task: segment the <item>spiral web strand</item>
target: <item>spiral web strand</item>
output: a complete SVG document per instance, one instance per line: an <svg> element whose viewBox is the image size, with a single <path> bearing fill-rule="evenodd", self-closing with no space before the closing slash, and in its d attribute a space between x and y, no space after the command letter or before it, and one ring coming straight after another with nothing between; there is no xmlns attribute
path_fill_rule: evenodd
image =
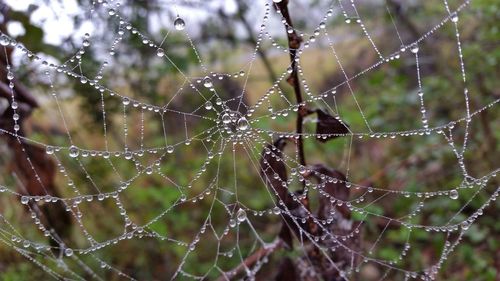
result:
<svg viewBox="0 0 500 281"><path fill-rule="evenodd" d="M288 26L272 2L261 5L261 23L253 53L242 69L232 74L212 72L190 35L180 14L161 42L155 42L120 14L121 5L115 1L92 3L90 14L104 16L119 27L107 36L114 39L107 58L101 62L98 73L85 73L82 69L86 51L94 44L92 36L86 35L79 50L65 62L57 64L32 51L6 34L1 35L2 48L13 47L23 56L21 62L32 66L42 73L49 87L52 103L51 113L57 115L65 131L65 146L42 142L18 134L19 128L15 85L11 84L14 127L0 133L20 143L34 143L45 148L47 154L57 165L57 175L64 183L62 196L52 196L42 180L37 183L46 195L30 195L13 185L2 183L0 196L12 204L23 205L31 215L28 225L14 221L5 214L0 214L0 241L56 279L84 280L89 279L106 280L108 275L136 281L133 272L114 264L107 251L129 241L160 244L162 250L182 253L168 279L211 279L217 276L232 279L234 265L243 264L245 278L252 279L270 259L266 253L248 268L243 261L259 248L272 249L277 243L269 232L262 229L262 222L278 222L285 214L298 229L308 218L324 233L318 238L304 230L301 237L319 248L321 254L346 280L371 263L385 270L381 280L393 273L408 279L418 278L432 279L472 225L497 198L500 188L490 186L499 170L487 171L479 177L470 175L465 159L468 149L470 128L481 112L497 109L498 99L473 110L470 103L466 67L467 58L462 53L459 15L468 12L469 0L452 7L445 0L442 4L446 12L435 26L420 37L405 42L398 30L398 23L387 9L400 44L390 51L378 48L376 34L364 20L356 1L333 1L315 28L304 32ZM258 50L266 46L288 55L288 47L282 46L269 29L269 21L277 19L289 33L295 31L305 39L297 54L298 72L305 94L305 104L324 109L348 125L350 121L337 97L342 91L352 101L362 122L357 127L351 126L347 134L329 134L301 133L304 140L336 136L344 141L342 163L347 179L335 178L300 165L297 150L281 154L277 147L267 145L280 137L296 139L298 134L279 125L279 121L292 121L299 108L286 92L286 79L292 70L290 65L282 69L277 79L255 103L248 105L244 100ZM355 180L358 171L351 169L354 146L365 141L405 141L410 138L434 138L445 142L456 161L463 182L421 191L407 190L390 186L371 186ZM413 59L416 67L413 78L417 81L418 92L400 95L417 95L421 124L417 127L394 131L380 131L365 111L362 95L352 85L381 68L401 59ZM464 95L451 98L464 100L464 115L443 124L433 126L426 100L432 94L424 92L421 45L428 39L439 36L441 29L449 26L454 30ZM163 63L173 67L182 79L171 97L161 104L148 103L139 94L134 97L102 82L108 68L119 61L113 61L122 41L138 37ZM335 213L324 219L317 218L312 212L299 216L275 200L276 190L267 189L265 176L259 176L261 153L282 161L290 172L287 186L305 182L305 191L327 199L335 206L345 206L359 217L359 224L347 232L335 233L326 226L341 221ZM95 95L100 102L93 107L102 120L101 134L103 146L99 149L90 148L72 128L80 130L65 103L58 83L64 77L94 88L88 95ZM345 17L345 23L360 30L378 60L351 76L333 36L325 27L334 17ZM307 70L302 68L302 55L319 43L326 45L330 53L329 62L337 65L344 77L341 82L325 91L314 90L308 85ZM414 250L412 232L421 229L444 236L441 250L435 262L417 268L404 263L405 255ZM66 244L59 234L46 224L38 205L62 203L72 218L75 240ZM203 75L194 78L183 71L170 56L169 39L175 32L184 36L185 44L196 57ZM420 214L437 199L462 202L460 208L451 210L444 223L420 222ZM151 206L138 205L129 191L146 187L148 178L161 184L167 193L157 192L158 196L170 196L166 204L150 198ZM384 242L390 228L404 229L406 243L393 247L400 257L393 261L376 254L380 247L391 247ZM384 200L398 200L409 197L414 203L403 217L391 217L372 208ZM369 237L361 250L350 246L364 224L374 220L380 221L382 226L376 237ZM320 191L326 182L340 182L354 192L347 201ZM240 79L244 87L236 97L226 99L216 86L225 79ZM170 229L177 216L193 217L192 233L187 237ZM89 221L99 221L99 211L124 225L120 230L89 226ZM204 157L185 171L173 164L192 150ZM348 251L352 264L341 266L330 258L330 251ZM196 272L191 269L197 255L211 255L212 265ZM263 202L254 207L256 199L242 196L248 188L265 190L266 198L256 198ZM474 212L465 214L465 210L482 193L489 197ZM175 101L183 98L193 99L198 103L189 109L174 106ZM118 103L122 113L119 122L108 113L112 103ZM147 142L152 132L162 135L163 144ZM105 183L95 164L112 171ZM8 64L8 81L17 80L16 68ZM121 126L122 137L110 134L110 126ZM140 216L142 210L154 206L154 214L146 218ZM316 183L306 179L304 175L312 173L322 180ZM38 170L26 153L25 159L36 175ZM176 122L176 134L172 133L169 120ZM134 174L123 173L124 167L133 167ZM255 186L241 184L254 177ZM292 193L294 200L302 205L300 197ZM116 137L121 137L122 147L116 144ZM241 161L245 162L246 170L241 170ZM298 241L303 249L306 241ZM462 198L465 190L469 197Z"/></svg>

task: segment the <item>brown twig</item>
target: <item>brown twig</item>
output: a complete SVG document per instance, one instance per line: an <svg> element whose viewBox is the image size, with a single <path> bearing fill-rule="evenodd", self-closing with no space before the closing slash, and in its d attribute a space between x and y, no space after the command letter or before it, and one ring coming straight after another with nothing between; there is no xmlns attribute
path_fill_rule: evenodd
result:
<svg viewBox="0 0 500 281"><path fill-rule="evenodd" d="M297 142L296 142L300 165L306 166L306 162L304 152L302 133L303 129L303 120L304 116L308 114L308 110L303 103L303 101L300 83L298 76L297 65L296 56L297 58L297 51L300 47L301 42L302 40L298 34L294 30L290 33L287 28L287 35L289 50L292 72L286 81L293 87L296 99L299 106L299 110L296 121L296 132L298 136ZM286 26L293 29L293 25L288 9L288 0L284 0L276 4L275 4L278 10L286 21Z"/></svg>
<svg viewBox="0 0 500 281"><path fill-rule="evenodd" d="M304 151L304 147L302 134L303 130L303 118L312 113L304 104L302 94L300 82L298 75L297 52L300 46L302 39L293 28L293 25L288 8L288 0L284 0L275 4L277 9L286 21L286 29L292 72L286 81L293 87L295 95L299 108L296 121L296 133L298 137L296 143L299 161L302 166L306 166L306 161ZM318 231L318 227L310 216L307 220L309 231L312 235L316 235ZM310 210L309 197L307 192L304 197L301 198L301 203L309 212ZM309 258L316 260L319 258L319 249L316 247L311 251L309 253ZM305 180L302 183L302 194L305 189ZM290 28L293 32L288 32Z"/></svg>
<svg viewBox="0 0 500 281"><path fill-rule="evenodd" d="M235 268L220 276L216 281L225 281L230 280L244 270L251 267L264 257L268 256L275 251L283 247L286 244L278 237L276 240L266 247L262 247L246 258Z"/></svg>

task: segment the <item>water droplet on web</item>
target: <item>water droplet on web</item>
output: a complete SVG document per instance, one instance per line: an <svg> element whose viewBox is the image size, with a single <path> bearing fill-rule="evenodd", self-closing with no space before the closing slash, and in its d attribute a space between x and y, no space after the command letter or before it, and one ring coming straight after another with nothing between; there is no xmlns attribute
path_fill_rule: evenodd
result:
<svg viewBox="0 0 500 281"><path fill-rule="evenodd" d="M170 145L169 147L168 145L166 149L168 154L169 152L170 154L174 152L174 147Z"/></svg>
<svg viewBox="0 0 500 281"><path fill-rule="evenodd" d="M211 102L209 101L208 100L205 104L205 109L210 110L214 107L213 106Z"/></svg>
<svg viewBox="0 0 500 281"><path fill-rule="evenodd" d="M461 227L463 230L467 230L470 226L470 223L466 221L465 221L461 223Z"/></svg>
<svg viewBox="0 0 500 281"><path fill-rule="evenodd" d="M84 47L86 47L90 46L90 41L88 39L84 39L82 43Z"/></svg>
<svg viewBox="0 0 500 281"><path fill-rule="evenodd" d="M410 51L411 49L411 52L415 54L418 53L419 49L418 45L414 44L413 46L412 44Z"/></svg>
<svg viewBox="0 0 500 281"><path fill-rule="evenodd" d="M125 96L122 100L123 105L129 105L130 103L130 99L126 97Z"/></svg>
<svg viewBox="0 0 500 281"><path fill-rule="evenodd" d="M108 12L109 15L112 16L116 14L116 11L113 9L109 9Z"/></svg>
<svg viewBox="0 0 500 281"><path fill-rule="evenodd" d="M147 167L145 171L146 174L150 175L154 172L153 171L152 167Z"/></svg>
<svg viewBox="0 0 500 281"><path fill-rule="evenodd" d="M132 159L132 155L133 156L131 152L130 151L126 151L128 152L125 152L125 159L129 160Z"/></svg>
<svg viewBox="0 0 500 281"><path fill-rule="evenodd" d="M177 17L174 22L174 28L177 30L183 30L185 27L185 22L182 18L178 17Z"/></svg>
<svg viewBox="0 0 500 281"><path fill-rule="evenodd" d="M229 114L228 113L224 113L226 114L223 114L222 118L222 122L225 124L227 124L231 123L231 118Z"/></svg>
<svg viewBox="0 0 500 281"><path fill-rule="evenodd" d="M69 248L66 248L64 251L65 256L66 256L68 257L73 255L73 250Z"/></svg>
<svg viewBox="0 0 500 281"><path fill-rule="evenodd" d="M273 0L274 3L279 3L283 0Z"/></svg>
<svg viewBox="0 0 500 281"><path fill-rule="evenodd" d="M275 207L273 208L273 212L275 215L279 215L281 212L280 208L279 207Z"/></svg>
<svg viewBox="0 0 500 281"><path fill-rule="evenodd" d="M458 199L459 195L457 190L455 189L454 189L450 191L449 194L450 198L454 200Z"/></svg>
<svg viewBox="0 0 500 281"><path fill-rule="evenodd" d="M458 22L458 15L456 12L452 14L450 20L451 18L451 21L455 23Z"/></svg>
<svg viewBox="0 0 500 281"><path fill-rule="evenodd" d="M164 49L160 48L158 48L156 54L158 57L163 57L165 54Z"/></svg>
<svg viewBox="0 0 500 281"><path fill-rule="evenodd" d="M242 222L246 220L247 218L246 211L240 208L237 212L236 217L239 222Z"/></svg>
<svg viewBox="0 0 500 281"><path fill-rule="evenodd" d="M320 22L319 26L321 29L325 29L326 27L326 26L325 22Z"/></svg>
<svg viewBox="0 0 500 281"><path fill-rule="evenodd" d="M10 70L7 74L7 79L9 80L13 80L14 79L14 75Z"/></svg>
<svg viewBox="0 0 500 281"><path fill-rule="evenodd" d="M25 196L22 196L21 199L21 203L24 205L28 204L29 200L29 197Z"/></svg>
<svg viewBox="0 0 500 281"><path fill-rule="evenodd" d="M207 76L208 77L205 77L203 81L203 85L207 88L211 88L213 86L211 78Z"/></svg>
<svg viewBox="0 0 500 281"><path fill-rule="evenodd" d="M183 193L180 197L181 202L185 202L187 200L187 196L184 194Z"/></svg>
<svg viewBox="0 0 500 281"><path fill-rule="evenodd" d="M350 18L346 18L345 21L345 23L351 23L351 19Z"/></svg>
<svg viewBox="0 0 500 281"><path fill-rule="evenodd" d="M17 109L18 107L18 103L14 101L13 103L12 101L11 108L13 109Z"/></svg>
<svg viewBox="0 0 500 281"><path fill-rule="evenodd" d="M77 157L79 154L79 148L73 145L69 147L69 156L73 158Z"/></svg>
<svg viewBox="0 0 500 281"><path fill-rule="evenodd" d="M219 105L223 104L222 103L222 99L218 98L216 100L216 104Z"/></svg>
<svg viewBox="0 0 500 281"><path fill-rule="evenodd" d="M238 121L237 126L238 124L238 129L242 131L244 131L248 129L249 125L247 119L245 117L241 117Z"/></svg>
<svg viewBox="0 0 500 281"><path fill-rule="evenodd" d="M50 146L47 146L46 149L46 153L50 155L53 154L54 154L54 147Z"/></svg>
<svg viewBox="0 0 500 281"><path fill-rule="evenodd" d="M0 38L0 44L3 46L8 46L10 42L10 39L5 35L1 35Z"/></svg>

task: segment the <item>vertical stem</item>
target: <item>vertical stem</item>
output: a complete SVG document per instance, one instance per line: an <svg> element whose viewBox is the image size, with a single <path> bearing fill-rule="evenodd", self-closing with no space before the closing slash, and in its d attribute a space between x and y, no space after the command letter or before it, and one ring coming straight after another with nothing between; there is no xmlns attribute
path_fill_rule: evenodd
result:
<svg viewBox="0 0 500 281"><path fill-rule="evenodd" d="M306 167L306 161L304 151L303 139L302 135L303 129L303 118L310 113L303 102L303 100L300 83L298 75L297 66L298 62L297 55L298 50L302 41L301 37L293 29L293 24L288 9L288 0L283 0L275 5L279 11L280 11L287 24L286 28L289 50L292 72L286 81L293 87L298 106L299 106L296 122L296 133L298 137L296 144L300 164ZM310 233L316 234L318 230L317 226L311 218L308 218L307 225ZM310 211L308 192L306 195L301 200L301 202L306 209ZM311 254L316 259L319 255L319 251L315 247ZM306 186L305 181L302 181L302 192L303 194ZM293 31L289 32L290 27Z"/></svg>
<svg viewBox="0 0 500 281"><path fill-rule="evenodd" d="M292 72L286 81L293 87L295 95L299 109L296 121L296 132L298 136L297 144L297 149L299 156L299 161L301 165L306 166L306 162L304 152L303 140L302 136L303 126L303 117L307 114L307 110L304 105L302 95L300 83L298 76L297 65L297 51L300 47L301 42L302 40L299 35L298 36L294 29L290 34L287 27L287 34L289 50ZM288 0L283 0L276 4L277 9L279 10L285 20L288 27L293 29L293 25L288 9Z"/></svg>

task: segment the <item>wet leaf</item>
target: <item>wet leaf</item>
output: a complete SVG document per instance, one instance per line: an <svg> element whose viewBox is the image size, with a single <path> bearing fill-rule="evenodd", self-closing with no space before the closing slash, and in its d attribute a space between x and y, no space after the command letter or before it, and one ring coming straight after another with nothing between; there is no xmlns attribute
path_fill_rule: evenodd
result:
<svg viewBox="0 0 500 281"><path fill-rule="evenodd" d="M349 133L348 125L344 123L340 120L334 117L320 109L316 110L318 116L317 129L316 127L317 140L321 142L325 142L332 139L339 137L339 135Z"/></svg>

